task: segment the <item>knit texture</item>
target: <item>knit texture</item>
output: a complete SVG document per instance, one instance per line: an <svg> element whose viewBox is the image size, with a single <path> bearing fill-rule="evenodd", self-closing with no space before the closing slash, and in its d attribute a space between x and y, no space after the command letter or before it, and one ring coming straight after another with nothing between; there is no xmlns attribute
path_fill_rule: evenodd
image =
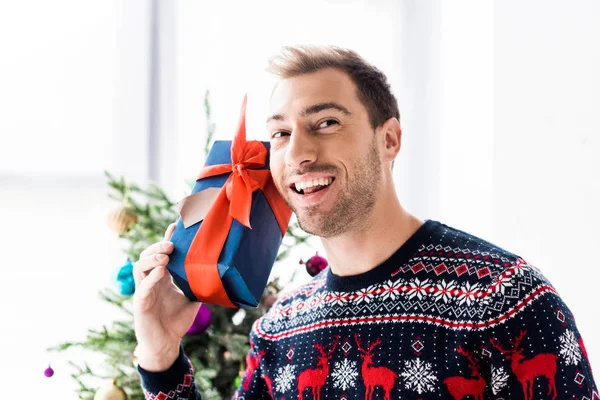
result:
<svg viewBox="0 0 600 400"><path fill-rule="evenodd" d="M435 221L428 221L388 260L366 273L349 277L336 276L328 268L302 288L281 296L269 313L255 323L250 336L251 350L247 357L247 370L234 398L241 399L456 399L600 399L581 337L572 314L553 287L538 269L519 257L478 238ZM169 370L161 373L149 373L138 367L147 399L202 399L193 382L193 369L182 351L179 358Z"/></svg>

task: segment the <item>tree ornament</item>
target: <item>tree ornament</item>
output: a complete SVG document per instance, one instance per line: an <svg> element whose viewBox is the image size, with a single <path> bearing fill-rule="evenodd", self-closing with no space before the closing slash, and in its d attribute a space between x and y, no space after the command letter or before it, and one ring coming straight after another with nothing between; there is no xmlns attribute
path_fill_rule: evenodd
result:
<svg viewBox="0 0 600 400"><path fill-rule="evenodd" d="M45 368L44 375L49 378L53 376L54 375L54 371L51 367L50 364L46 370Z"/></svg>
<svg viewBox="0 0 600 400"><path fill-rule="evenodd" d="M194 335L198 335L202 334L206 331L209 326L211 322L211 312L208 306L204 304L202 304L198 311L194 321L186 334L191 336Z"/></svg>
<svg viewBox="0 0 600 400"><path fill-rule="evenodd" d="M126 263L122 266L117 268L113 274L113 282L119 291L120 294L124 296L131 296L135 291L135 282L133 274L133 270L134 266L129 258Z"/></svg>
<svg viewBox="0 0 600 400"><path fill-rule="evenodd" d="M309 275L313 277L320 273L322 271L328 266L328 262L325 258L318 255L318 251L317 253L306 261L300 260L299 264L306 264L306 269Z"/></svg>
<svg viewBox="0 0 600 400"><path fill-rule="evenodd" d="M137 215L129 209L123 205L121 205L116 207L109 212L108 219L108 223L110 228L118 234L121 235L129 231L133 225L137 223L138 219Z"/></svg>
<svg viewBox="0 0 600 400"><path fill-rule="evenodd" d="M264 296L263 296L261 304L265 310L265 311L269 311L270 309L277 300L279 295L275 294L268 294Z"/></svg>
<svg viewBox="0 0 600 400"><path fill-rule="evenodd" d="M93 400L127 400L127 395L123 389L116 385L116 378L113 378L112 383L101 388L97 390Z"/></svg>

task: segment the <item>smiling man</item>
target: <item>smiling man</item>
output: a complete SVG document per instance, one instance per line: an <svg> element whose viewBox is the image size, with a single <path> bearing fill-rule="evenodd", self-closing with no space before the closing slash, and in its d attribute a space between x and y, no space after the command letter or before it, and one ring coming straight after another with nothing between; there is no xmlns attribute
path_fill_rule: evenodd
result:
<svg viewBox="0 0 600 400"><path fill-rule="evenodd" d="M240 399L400 398L551 399L599 397L582 341L571 312L542 273L522 258L481 239L435 221L421 221L401 207L393 182L393 163L400 150L402 137L397 103L384 74L351 51L334 47L289 47L272 60L270 70L280 78L273 91L267 127L271 140L271 169L276 185L304 230L320 237L331 266L301 288L284 296L253 326L247 372L235 396ZM147 398L202 398L195 388L190 365L178 344L198 309L176 290L163 268L172 248L167 241L148 247L136 265L138 288L134 299L140 373Z"/></svg>

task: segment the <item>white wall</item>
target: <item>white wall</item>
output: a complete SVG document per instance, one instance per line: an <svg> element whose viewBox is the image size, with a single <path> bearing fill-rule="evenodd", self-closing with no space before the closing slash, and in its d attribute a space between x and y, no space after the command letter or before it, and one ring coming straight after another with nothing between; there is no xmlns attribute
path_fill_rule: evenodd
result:
<svg viewBox="0 0 600 400"><path fill-rule="evenodd" d="M600 247L600 210L600 118L600 2L594 0L558 1L511 1L495 2L494 13L495 55L494 88L494 190L490 194L494 200L494 240L521 254L544 271L575 315L596 374L600 367L600 313L596 308L597 283L600 278L600 261L596 255Z"/></svg>
<svg viewBox="0 0 600 400"><path fill-rule="evenodd" d="M108 198L104 169L116 172L122 148L115 144L115 127L118 123L116 97L120 94L117 84L117 28L119 17L117 2L106 1L84 2L72 0L0 2L0 225L0 247L2 255L0 305L0 382L9 392L19 390L53 399L78 399L68 360L87 361L96 366L99 358L76 351L71 354L46 352L47 348L65 341L83 340L89 328L96 328L119 317L112 308L99 299L98 290L111 285L110 274L126 260L115 234L108 229L106 221L107 212L112 205ZM129 163L137 163L139 142L131 141L126 156ZM51 361L55 376L47 379L43 373Z"/></svg>
<svg viewBox="0 0 600 400"><path fill-rule="evenodd" d="M111 142L114 123L113 114L115 90L115 11L113 2L93 2L89 4L79 1L62 0L50 2L42 1L0 2L0 133L2 140L0 147L0 173L7 174L33 173L82 174L95 174L113 164Z"/></svg>
<svg viewBox="0 0 600 400"><path fill-rule="evenodd" d="M423 31L416 25L405 37L417 37L431 53L426 57L415 57L423 48L413 43L405 45L400 64L416 60L421 65L410 67L429 97L424 101L416 91L399 93L411 110L429 121L418 120L411 126L404 125L405 135L424 135L420 143L429 153L424 158L425 163L436 159L421 170L411 162L406 167L413 168L425 184L402 180L399 186L408 185L400 194L413 191L419 196L436 196L423 200L427 207L412 207L422 217L435 218L489 240L523 257L541 269L555 286L575 315L593 366L600 364L599 321L594 299L600 264L594 254L599 249L600 199L600 122L597 116L600 109L600 23L600 3L592 0L561 1L495 1L470 0L466 1L404 1L403 6L423 21L439 20L438 30ZM419 203L409 193L408 202ZM432 67L427 59L440 63Z"/></svg>

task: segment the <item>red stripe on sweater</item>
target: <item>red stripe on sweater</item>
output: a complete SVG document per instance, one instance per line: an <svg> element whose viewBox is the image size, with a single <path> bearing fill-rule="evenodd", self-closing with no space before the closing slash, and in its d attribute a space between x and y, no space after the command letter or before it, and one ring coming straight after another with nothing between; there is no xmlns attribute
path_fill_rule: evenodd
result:
<svg viewBox="0 0 600 400"><path fill-rule="evenodd" d="M274 334L269 334L261 329L260 323L255 324L256 333L261 337L268 340L275 340L282 339L304 333L333 326L345 326L361 324L383 323L394 322L423 322L455 329L482 329L489 328L502 323L524 309L528 305L532 303L535 299L547 293L552 293L557 294L553 288L545 284L531 293L512 308L505 313L495 318L485 321L480 322L464 321L455 321L421 314L399 315L382 315L351 318L334 319L323 321Z"/></svg>

